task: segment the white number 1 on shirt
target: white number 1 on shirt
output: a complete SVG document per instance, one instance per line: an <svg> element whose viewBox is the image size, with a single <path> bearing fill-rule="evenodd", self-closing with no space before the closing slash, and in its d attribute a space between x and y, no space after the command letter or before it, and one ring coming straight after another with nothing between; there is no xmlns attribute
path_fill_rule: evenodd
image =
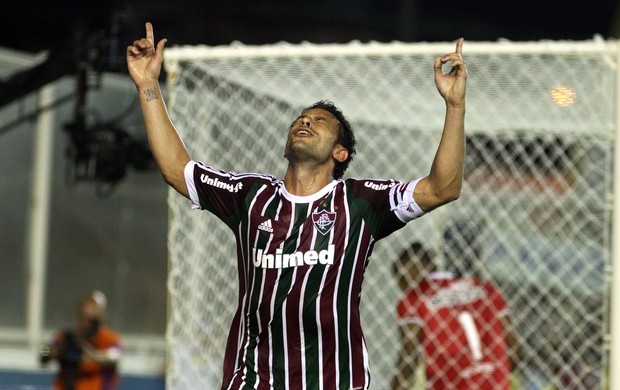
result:
<svg viewBox="0 0 620 390"><path fill-rule="evenodd" d="M465 333L474 360L478 361L482 359L481 342L480 336L472 315L469 312L465 311L459 314L458 320L462 327Z"/></svg>

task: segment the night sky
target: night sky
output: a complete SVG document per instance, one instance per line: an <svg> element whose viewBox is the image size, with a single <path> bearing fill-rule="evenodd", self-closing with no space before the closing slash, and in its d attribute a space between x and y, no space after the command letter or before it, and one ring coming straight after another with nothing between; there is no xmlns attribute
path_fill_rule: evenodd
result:
<svg viewBox="0 0 620 390"><path fill-rule="evenodd" d="M11 0L3 3L0 13L0 46L32 52L47 50L79 50L78 46L114 36L123 48L134 39L142 36L144 21L153 21L157 35L168 38L170 44L197 44L218 45L238 41L248 44L261 44L282 41L296 42L307 41L318 43L341 43L353 40L368 41L452 41L462 36L471 41L494 41L501 38L517 41L548 39L590 39L597 33L605 38L613 37L617 5L615 0L543 0L466 0L459 1L449 0L325 0L303 1L295 0L213 1L181 0L91 1L21 1Z"/></svg>

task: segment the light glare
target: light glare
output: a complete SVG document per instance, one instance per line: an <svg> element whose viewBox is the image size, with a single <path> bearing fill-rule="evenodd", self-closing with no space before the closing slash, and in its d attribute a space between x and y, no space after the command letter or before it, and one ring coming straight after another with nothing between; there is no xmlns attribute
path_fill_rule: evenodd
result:
<svg viewBox="0 0 620 390"><path fill-rule="evenodd" d="M576 92L570 88L565 86L560 85L552 89L550 93L552 99L555 104L562 107L567 107L571 105L576 102Z"/></svg>

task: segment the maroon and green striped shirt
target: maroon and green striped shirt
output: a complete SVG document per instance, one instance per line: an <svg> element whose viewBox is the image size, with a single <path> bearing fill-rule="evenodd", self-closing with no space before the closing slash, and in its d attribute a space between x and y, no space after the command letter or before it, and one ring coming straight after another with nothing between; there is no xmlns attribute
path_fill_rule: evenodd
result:
<svg viewBox="0 0 620 390"><path fill-rule="evenodd" d="M238 307L232 323L225 352L222 389L368 389L370 381L369 359L360 322L359 303L364 273L375 242L401 228L409 221L424 214L412 199L412 192L417 181L399 182L391 180L359 179L336 180L312 196L296 196L287 192L282 181L270 175L251 173L229 173L192 161L186 166L185 175L193 207L209 210L223 221L234 233L236 238L239 281Z"/></svg>

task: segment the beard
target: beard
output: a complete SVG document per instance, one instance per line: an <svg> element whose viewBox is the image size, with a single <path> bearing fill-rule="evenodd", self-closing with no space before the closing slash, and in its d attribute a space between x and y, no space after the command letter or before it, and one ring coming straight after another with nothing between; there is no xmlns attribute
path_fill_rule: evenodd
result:
<svg viewBox="0 0 620 390"><path fill-rule="evenodd" d="M325 145L321 145L313 141L308 142L301 140L295 140L289 137L287 140L284 151L284 156L291 163L309 162L311 161L320 164L327 162L331 159L332 147L328 147Z"/></svg>

